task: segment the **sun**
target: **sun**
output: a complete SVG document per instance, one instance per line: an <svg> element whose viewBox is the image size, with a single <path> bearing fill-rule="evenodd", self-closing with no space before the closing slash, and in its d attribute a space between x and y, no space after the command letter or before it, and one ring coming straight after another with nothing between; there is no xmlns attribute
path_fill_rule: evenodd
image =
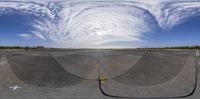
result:
<svg viewBox="0 0 200 99"><path fill-rule="evenodd" d="M140 41L140 37L141 37L143 32L150 31L149 26L145 25L149 22L148 18L144 18L138 15L143 15L143 11L136 8L131 8L133 11L137 9L137 12L133 12L129 11L125 8L114 7L112 8L107 7L103 7L101 8L95 8L87 10L80 14L74 18L70 25L70 33L72 33L73 37L76 38L83 40L92 40L96 42L103 43L111 41Z"/></svg>

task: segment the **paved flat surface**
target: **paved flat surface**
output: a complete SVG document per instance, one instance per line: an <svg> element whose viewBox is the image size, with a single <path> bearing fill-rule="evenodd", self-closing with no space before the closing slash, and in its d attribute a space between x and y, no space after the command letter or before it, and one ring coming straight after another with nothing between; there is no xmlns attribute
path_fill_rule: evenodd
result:
<svg viewBox="0 0 200 99"><path fill-rule="evenodd" d="M200 96L198 93L199 88L199 70L197 69L199 60L195 55L196 50L155 50L135 49L130 50L57 50L28 51L18 50L0 50L0 99L55 99L94 99L137 98L149 98L151 97L156 98L179 97L190 99L198 99Z"/></svg>

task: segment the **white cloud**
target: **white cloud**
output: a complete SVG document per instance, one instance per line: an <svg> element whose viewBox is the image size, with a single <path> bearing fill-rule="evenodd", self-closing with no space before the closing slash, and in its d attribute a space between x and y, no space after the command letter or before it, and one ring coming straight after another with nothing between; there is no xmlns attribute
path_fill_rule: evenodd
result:
<svg viewBox="0 0 200 99"><path fill-rule="evenodd" d="M0 14L11 13L15 13L15 11L18 11L22 13L20 14L31 14L36 16L43 17L54 18L55 14L49 9L44 5L39 4L35 3L27 2L0 2Z"/></svg>
<svg viewBox="0 0 200 99"><path fill-rule="evenodd" d="M168 3L168 5L163 6L161 11L162 13L163 14L156 15L156 17L159 23L160 27L164 29L169 30L173 27L182 23L195 16L199 16L200 14L200 2L175 2L173 3Z"/></svg>
<svg viewBox="0 0 200 99"><path fill-rule="evenodd" d="M26 38L24 39L29 39L33 37L32 35L23 33L18 35L20 37Z"/></svg>
<svg viewBox="0 0 200 99"><path fill-rule="evenodd" d="M46 0L37 0L34 2L30 2L30 0L19 0L19 2L0 2L0 14L10 13L14 13L13 9L20 11L23 14L29 14L40 17L40 19L36 20L31 24L34 29L35 30L29 31L33 34L20 34L19 36L27 38L28 37L39 38L43 40L50 40L54 42L59 46L64 47L87 47L100 46L108 42L128 42L138 42L142 41L141 37L147 33L153 32L158 28L165 30L169 30L175 26L180 24L190 18L194 16L199 16L200 12L200 2L196 2L188 1L184 0L175 2L171 0L133 0L99 1L91 0L65 0L61 2L57 2Z"/></svg>

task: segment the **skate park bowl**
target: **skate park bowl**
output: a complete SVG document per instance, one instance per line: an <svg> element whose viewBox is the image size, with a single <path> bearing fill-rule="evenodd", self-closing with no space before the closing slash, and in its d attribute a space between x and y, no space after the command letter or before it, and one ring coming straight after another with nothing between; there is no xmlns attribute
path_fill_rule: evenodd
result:
<svg viewBox="0 0 200 99"><path fill-rule="evenodd" d="M192 95L195 91L197 84L197 59L195 55L196 50L182 50L160 49L141 49L107 50L99 49L97 50L84 50L46 51L26 51L22 50L10 51L9 50L0 52L1 56L1 62L0 66L1 76L6 76L0 78L2 80L9 79L5 77L13 76L11 78L15 80L8 80L12 83L16 81L21 82L27 86L36 87L36 90L41 87L44 88L50 88L53 92L58 89L63 89L61 93L66 94L82 94L86 95L85 88L91 91L95 89L99 90L93 93L99 95L96 97L100 98L105 97L132 98L136 97L140 98L147 98L151 97L156 98L169 98L186 97ZM7 84L0 84L1 87ZM68 91L64 92L64 89L72 91ZM87 92L87 95L90 95L90 92ZM6 81L1 83L7 83ZM1 90L6 90L2 88Z"/></svg>
<svg viewBox="0 0 200 99"><path fill-rule="evenodd" d="M195 88L196 80L195 82L196 76L196 71L194 61L194 57L191 53L193 52L189 51L184 51L162 50L147 50L140 58L135 64L132 64L132 67L126 72L103 82L101 85L102 90L108 95L122 97L175 97L186 96L192 93ZM113 72L115 72L115 70L105 73L103 70L104 76L110 75Z"/></svg>

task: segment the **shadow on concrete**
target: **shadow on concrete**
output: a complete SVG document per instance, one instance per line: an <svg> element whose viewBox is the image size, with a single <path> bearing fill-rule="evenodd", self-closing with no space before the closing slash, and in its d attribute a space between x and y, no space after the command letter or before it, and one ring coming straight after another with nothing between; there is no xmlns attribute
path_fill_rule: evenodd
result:
<svg viewBox="0 0 200 99"><path fill-rule="evenodd" d="M173 78L174 77L179 74L182 69L183 68L186 61L189 56L190 55L181 55L180 52L168 51L155 51L151 50L147 52L146 52L140 60L126 73L122 75L115 78L113 79L121 83L128 85L139 85L143 86L148 85L154 85L166 82Z"/></svg>
<svg viewBox="0 0 200 99"><path fill-rule="evenodd" d="M82 81L84 80L79 77L74 75L73 75L68 72L49 54L32 55L20 54L16 54L12 56L11 55L7 56L8 62L10 65L13 71L16 75L20 79L26 83L29 84L37 86L51 87L54 88L60 87L71 86L78 84Z"/></svg>

